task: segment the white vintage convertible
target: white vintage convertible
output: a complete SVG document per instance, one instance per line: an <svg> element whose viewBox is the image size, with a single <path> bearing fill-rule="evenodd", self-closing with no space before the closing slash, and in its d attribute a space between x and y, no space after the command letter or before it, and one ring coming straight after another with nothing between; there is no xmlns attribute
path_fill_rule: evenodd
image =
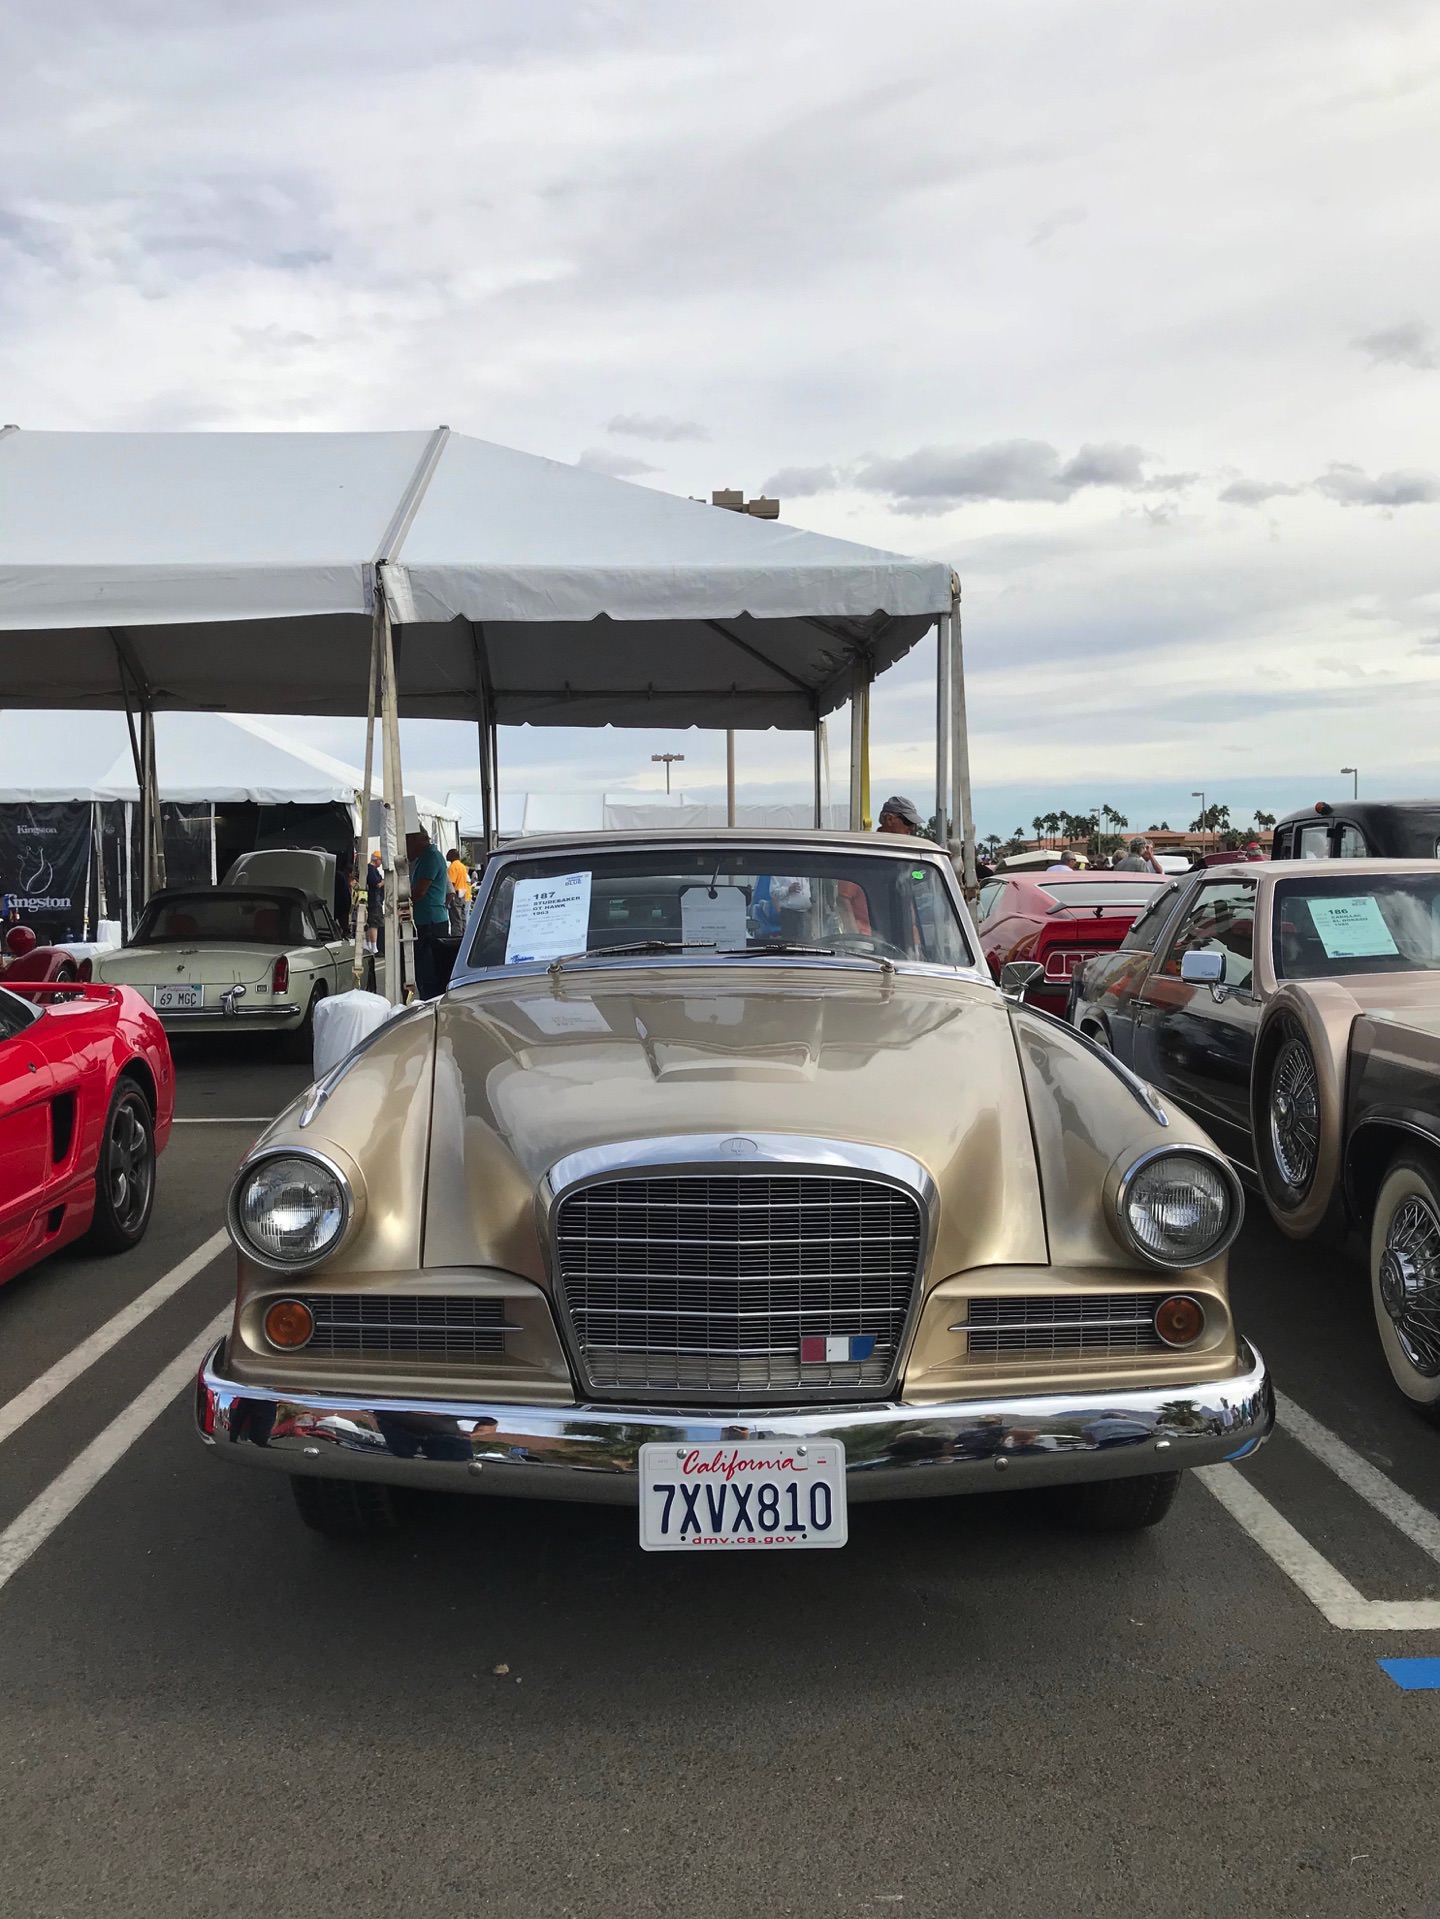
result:
<svg viewBox="0 0 1440 1919"><path fill-rule="evenodd" d="M237 860L218 887L165 887L150 897L133 937L120 949L95 961L94 978L135 988L151 1003L168 1032L266 1032L285 1035L294 1058L310 1060L315 1009L324 996L350 987L354 945L333 918L335 855L318 850L286 848L255 850Z"/></svg>

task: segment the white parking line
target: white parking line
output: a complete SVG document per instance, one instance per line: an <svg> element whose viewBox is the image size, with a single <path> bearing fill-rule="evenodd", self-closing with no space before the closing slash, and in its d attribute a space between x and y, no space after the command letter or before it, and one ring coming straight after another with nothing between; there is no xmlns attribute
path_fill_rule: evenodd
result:
<svg viewBox="0 0 1440 1919"><path fill-rule="evenodd" d="M76 1459L29 1504L0 1536L0 1590L31 1557L123 1454L140 1438L179 1393L191 1387L201 1357L230 1321L232 1311L228 1306L213 1318L202 1334L154 1379L147 1388L86 1446Z"/></svg>
<svg viewBox="0 0 1440 1919"><path fill-rule="evenodd" d="M1283 1394L1276 1393L1280 1427L1300 1443L1435 1562L1440 1565L1440 1520L1346 1443Z"/></svg>
<svg viewBox="0 0 1440 1919"><path fill-rule="evenodd" d="M1221 1465L1196 1469L1196 1476L1253 1540L1335 1628L1358 1631L1440 1630L1440 1600L1387 1601L1366 1599L1234 1466Z"/></svg>
<svg viewBox="0 0 1440 1919"><path fill-rule="evenodd" d="M0 1406L0 1444L8 1438L146 1318L164 1304L211 1263L228 1243L228 1234L221 1229L8 1402Z"/></svg>

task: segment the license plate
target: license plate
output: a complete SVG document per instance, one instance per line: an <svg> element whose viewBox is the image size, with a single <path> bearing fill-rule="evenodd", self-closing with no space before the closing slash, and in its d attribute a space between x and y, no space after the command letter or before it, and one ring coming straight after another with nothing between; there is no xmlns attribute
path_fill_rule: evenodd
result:
<svg viewBox="0 0 1440 1919"><path fill-rule="evenodd" d="M646 1551L829 1548L844 1546L848 1537L844 1447L834 1441L725 1442L689 1448L654 1443L641 1447L640 1544Z"/></svg>
<svg viewBox="0 0 1440 1919"><path fill-rule="evenodd" d="M203 986L194 984L156 985L154 992L153 1004L156 1011L194 1009L203 1006Z"/></svg>

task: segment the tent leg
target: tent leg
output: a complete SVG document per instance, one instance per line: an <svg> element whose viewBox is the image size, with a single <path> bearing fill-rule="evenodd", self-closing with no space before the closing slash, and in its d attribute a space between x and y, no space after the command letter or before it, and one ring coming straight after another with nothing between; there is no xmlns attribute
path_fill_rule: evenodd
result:
<svg viewBox="0 0 1440 1919"><path fill-rule="evenodd" d="M500 837L499 820L500 773L498 747L498 724L492 711L489 720L490 750L490 785L492 804L491 836L487 844L487 855L498 849Z"/></svg>
<svg viewBox="0 0 1440 1919"><path fill-rule="evenodd" d="M393 627L384 588L383 567L377 567L377 618L380 628L380 667L382 746L385 803L383 847L386 905L386 995L392 1004L403 1004L407 970L402 928L408 944L411 927L409 904L408 867L404 858L405 807L400 744Z"/></svg>
<svg viewBox="0 0 1440 1919"><path fill-rule="evenodd" d="M952 717L952 748L953 816L959 822L962 848L962 879L967 895L973 896L978 886L976 863L976 838L973 814L964 677L962 629L960 611L960 591L958 581L954 586L950 618Z"/></svg>
<svg viewBox="0 0 1440 1919"><path fill-rule="evenodd" d="M950 794L951 742L951 615L945 613L936 623L936 695L935 804L936 836L940 844L949 847L953 857L960 852Z"/></svg>
<svg viewBox="0 0 1440 1919"><path fill-rule="evenodd" d="M216 806L212 801L209 811L210 882L212 886L218 885L217 824Z"/></svg>
<svg viewBox="0 0 1440 1919"><path fill-rule="evenodd" d="M726 781L727 803L727 826L732 827L736 826L736 776L735 729L729 728L726 733Z"/></svg>
<svg viewBox="0 0 1440 1919"><path fill-rule="evenodd" d="M163 840L163 826L156 765L154 714L147 695L143 700L141 710L141 744L142 770L141 789L143 854L142 875L146 899L166 882Z"/></svg>
<svg viewBox="0 0 1440 1919"><path fill-rule="evenodd" d="M817 830L824 825L823 790L824 729L825 721L817 715L813 730L813 822Z"/></svg>
<svg viewBox="0 0 1440 1919"><path fill-rule="evenodd" d="M868 662L856 660L852 672L851 705L851 742L849 823L852 831L868 831L870 802L869 785L869 727L870 675Z"/></svg>
<svg viewBox="0 0 1440 1919"><path fill-rule="evenodd" d="M365 898L368 902L369 831L373 789L375 731L378 667L381 645L382 596L377 588L375 610L372 620L372 640L367 691L367 716L363 790L360 796L359 846L362 878L367 880ZM360 988L364 972L364 939L366 928L366 913L363 903L356 915L352 964L352 978L355 989Z"/></svg>

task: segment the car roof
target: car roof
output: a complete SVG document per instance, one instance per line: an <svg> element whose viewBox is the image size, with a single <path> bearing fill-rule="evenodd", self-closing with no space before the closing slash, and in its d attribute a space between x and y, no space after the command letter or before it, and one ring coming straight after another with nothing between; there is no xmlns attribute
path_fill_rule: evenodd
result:
<svg viewBox="0 0 1440 1919"><path fill-rule="evenodd" d="M1402 874L1417 872L1432 873L1440 877L1440 860L1402 857L1342 858L1251 861L1239 860L1191 870L1202 874L1207 880L1222 877L1269 879L1292 879L1302 874L1317 877L1355 875L1372 876L1398 872Z"/></svg>
<svg viewBox="0 0 1440 1919"><path fill-rule="evenodd" d="M1346 799L1334 802L1321 802L1327 810L1321 813L1316 806L1301 808L1286 814L1276 822L1276 828L1296 824L1323 822L1339 816L1354 820L1362 826L1368 820L1377 823L1433 816L1440 821L1440 799L1420 798L1411 800L1363 801Z"/></svg>
<svg viewBox="0 0 1440 1919"><path fill-rule="evenodd" d="M822 829L720 827L646 830L636 829L530 836L506 842L495 857L541 855L572 850L605 851L644 846L705 846L722 842L747 845L811 846L820 851L845 846L883 852L903 852L903 857L931 856L949 861L948 852L931 840L917 836Z"/></svg>
<svg viewBox="0 0 1440 1919"><path fill-rule="evenodd" d="M280 903L306 905L316 896L307 894L300 889L286 886L222 886L179 885L155 890L146 901L146 908L154 904L168 904L182 899L207 900L217 898L259 898Z"/></svg>

